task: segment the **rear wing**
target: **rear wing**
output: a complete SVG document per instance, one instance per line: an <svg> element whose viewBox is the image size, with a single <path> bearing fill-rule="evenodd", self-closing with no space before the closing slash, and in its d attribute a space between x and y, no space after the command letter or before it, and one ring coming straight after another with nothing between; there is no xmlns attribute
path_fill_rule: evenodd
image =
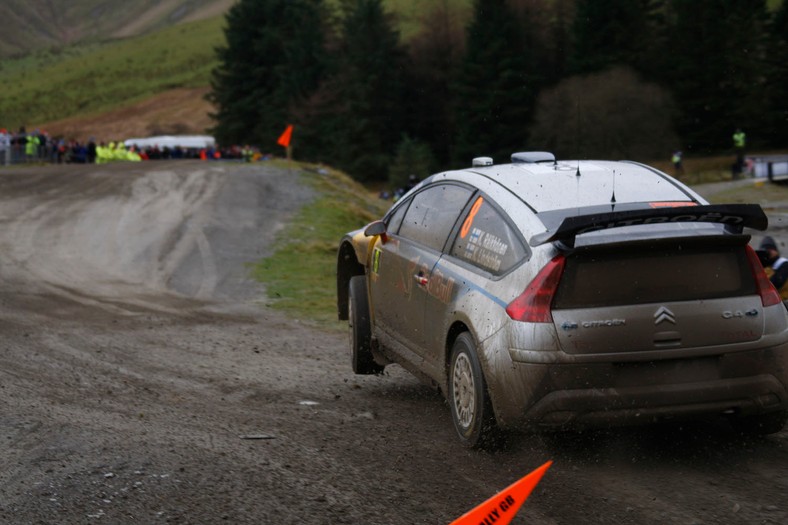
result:
<svg viewBox="0 0 788 525"><path fill-rule="evenodd" d="M576 236L600 230L629 226L686 222L723 224L728 233L741 234L744 227L765 231L768 226L768 219L760 206L756 204L726 204L724 205L683 205L674 207L652 206L648 208L619 211L610 211L608 206L600 207L580 208L576 210L561 210L543 213L538 215L548 229L531 237L529 244L534 247L550 242L559 241L570 247L574 246ZM576 215L566 216L567 211L575 211Z"/></svg>

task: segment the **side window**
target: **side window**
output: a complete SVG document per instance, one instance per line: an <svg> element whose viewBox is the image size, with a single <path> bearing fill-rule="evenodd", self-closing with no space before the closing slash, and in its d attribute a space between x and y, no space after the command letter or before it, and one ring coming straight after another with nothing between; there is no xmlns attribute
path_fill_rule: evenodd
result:
<svg viewBox="0 0 788 525"><path fill-rule="evenodd" d="M386 221L387 228L387 232L393 234L397 234L401 224L406 211L409 205L409 202L404 202L399 206L398 206Z"/></svg>
<svg viewBox="0 0 788 525"><path fill-rule="evenodd" d="M400 227L399 235L413 240L441 252L461 212L465 207L471 195L471 190L465 187L451 184L441 184L426 188L413 197Z"/></svg>
<svg viewBox="0 0 788 525"><path fill-rule="evenodd" d="M468 262L486 271L496 274L503 274L528 257L529 253L515 229L504 219L502 214L490 203L488 198L480 194L473 202L468 210L463 216L463 222L450 251L451 255Z"/></svg>

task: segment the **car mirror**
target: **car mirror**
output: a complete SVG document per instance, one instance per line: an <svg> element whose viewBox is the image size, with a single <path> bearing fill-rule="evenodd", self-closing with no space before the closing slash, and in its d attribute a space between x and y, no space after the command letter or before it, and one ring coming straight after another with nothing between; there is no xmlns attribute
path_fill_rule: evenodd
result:
<svg viewBox="0 0 788 525"><path fill-rule="evenodd" d="M386 224L382 220L378 220L371 223L366 227L364 231L364 235L368 237L382 235L386 235Z"/></svg>

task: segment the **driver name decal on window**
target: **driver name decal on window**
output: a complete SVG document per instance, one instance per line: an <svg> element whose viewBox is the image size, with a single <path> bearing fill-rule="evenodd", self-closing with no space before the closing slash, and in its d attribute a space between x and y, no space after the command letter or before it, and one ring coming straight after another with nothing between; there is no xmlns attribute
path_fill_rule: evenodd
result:
<svg viewBox="0 0 788 525"><path fill-rule="evenodd" d="M489 232L484 231L479 228L472 228L471 233L466 243L464 256L467 260L493 271L498 271L502 263L502 258L510 247L499 237Z"/></svg>

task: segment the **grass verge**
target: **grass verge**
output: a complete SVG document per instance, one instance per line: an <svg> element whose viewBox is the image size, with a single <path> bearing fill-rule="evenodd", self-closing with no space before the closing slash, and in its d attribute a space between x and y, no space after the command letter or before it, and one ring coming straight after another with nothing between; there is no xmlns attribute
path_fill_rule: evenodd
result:
<svg viewBox="0 0 788 525"><path fill-rule="evenodd" d="M303 320L314 323L324 328L345 329L337 323L336 304L336 255L339 241L346 232L360 228L383 215L389 204L378 199L365 188L341 172L313 165L299 164L299 176L316 191L317 196L311 204L304 206L277 239L273 255L258 262L253 269L254 277L265 284L270 306Z"/></svg>

